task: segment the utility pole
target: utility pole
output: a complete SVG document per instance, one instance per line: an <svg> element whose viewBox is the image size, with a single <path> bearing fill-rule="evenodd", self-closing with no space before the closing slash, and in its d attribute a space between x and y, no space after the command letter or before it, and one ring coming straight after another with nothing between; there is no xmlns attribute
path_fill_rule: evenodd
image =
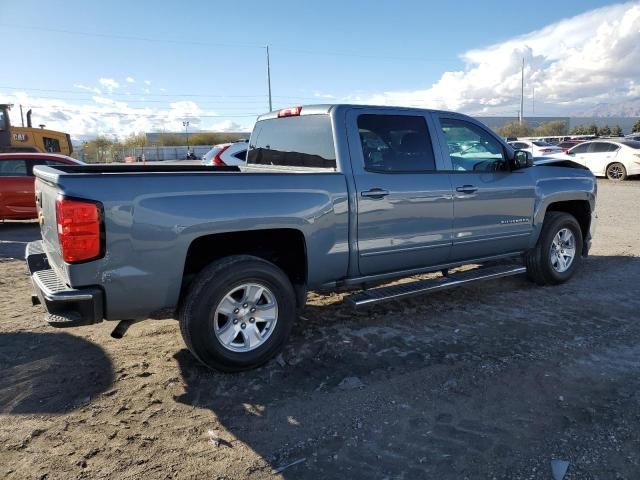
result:
<svg viewBox="0 0 640 480"><path fill-rule="evenodd" d="M20 105L20 111L21 117L22 127L24 127L24 122L23 109L21 103Z"/></svg>
<svg viewBox="0 0 640 480"><path fill-rule="evenodd" d="M521 82L521 98L520 107L519 122L521 126L523 124L524 116L523 112L524 100L524 61L525 63L524 56L522 60Z"/></svg>
<svg viewBox="0 0 640 480"><path fill-rule="evenodd" d="M268 93L269 107L269 111L273 111L272 104L271 81L270 78L270 62L269 51L269 47L270 46L266 45L266 49L267 69Z"/></svg>

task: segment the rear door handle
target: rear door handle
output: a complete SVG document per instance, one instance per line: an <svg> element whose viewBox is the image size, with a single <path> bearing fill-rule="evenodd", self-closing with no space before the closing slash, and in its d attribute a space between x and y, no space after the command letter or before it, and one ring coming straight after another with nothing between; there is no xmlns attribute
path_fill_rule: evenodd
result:
<svg viewBox="0 0 640 480"><path fill-rule="evenodd" d="M373 188L371 189L366 191L362 191L361 194L362 197L366 197L370 198L379 199L389 195L389 191L379 188Z"/></svg>
<svg viewBox="0 0 640 480"><path fill-rule="evenodd" d="M464 186L457 187L456 190L458 192L469 194L475 193L478 189L476 186L470 185L462 185Z"/></svg>

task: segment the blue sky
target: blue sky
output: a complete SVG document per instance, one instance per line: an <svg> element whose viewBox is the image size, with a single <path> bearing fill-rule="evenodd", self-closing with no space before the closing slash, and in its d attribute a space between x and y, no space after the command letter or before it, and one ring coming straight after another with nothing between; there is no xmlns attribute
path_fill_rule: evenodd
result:
<svg viewBox="0 0 640 480"><path fill-rule="evenodd" d="M639 2L624 4L589 0L539 1L534 5L508 1L461 2L423 1L267 1L223 2L111 1L107 2L2 0L1 25L9 42L10 68L5 64L0 81L0 99L34 106L34 118L40 113L51 127L62 125L76 135L101 132L120 135L139 129L173 129L185 117L197 128L250 128L255 115L267 111L264 45L270 44L274 108L295 104L345 101L414 104L490 114L516 114L512 81L518 57L527 57L527 89L539 91L538 113L556 114L569 108L588 106L603 99L601 88L580 97L547 88L546 82L562 84L551 65L567 59L553 53L545 42L545 29L553 28L548 37L570 41L566 49L578 49L603 21L613 27L603 33L604 40L616 45L619 22L638 13ZM611 89L627 89L609 100L621 100L640 87L631 80L636 70L623 72ZM638 43L638 21L633 16L627 42ZM470 94L449 95L448 86ZM631 46L629 62L637 61L636 50ZM494 70L501 70L502 75L492 79ZM484 82L483 92L474 91Z"/></svg>

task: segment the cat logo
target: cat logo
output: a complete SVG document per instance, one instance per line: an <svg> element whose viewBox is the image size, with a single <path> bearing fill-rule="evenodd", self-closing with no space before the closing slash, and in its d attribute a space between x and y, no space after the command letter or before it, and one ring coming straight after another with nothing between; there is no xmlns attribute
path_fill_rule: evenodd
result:
<svg viewBox="0 0 640 480"><path fill-rule="evenodd" d="M14 141L26 142L28 139L28 135L25 133L13 133L12 137Z"/></svg>

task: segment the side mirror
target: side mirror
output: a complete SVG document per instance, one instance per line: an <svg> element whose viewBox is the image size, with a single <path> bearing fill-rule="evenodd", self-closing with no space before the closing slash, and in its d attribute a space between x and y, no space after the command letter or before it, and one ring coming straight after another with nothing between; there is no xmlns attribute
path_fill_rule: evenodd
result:
<svg viewBox="0 0 640 480"><path fill-rule="evenodd" d="M532 153L522 150L515 150L514 155L513 164L514 170L526 168L530 167L534 165Z"/></svg>

